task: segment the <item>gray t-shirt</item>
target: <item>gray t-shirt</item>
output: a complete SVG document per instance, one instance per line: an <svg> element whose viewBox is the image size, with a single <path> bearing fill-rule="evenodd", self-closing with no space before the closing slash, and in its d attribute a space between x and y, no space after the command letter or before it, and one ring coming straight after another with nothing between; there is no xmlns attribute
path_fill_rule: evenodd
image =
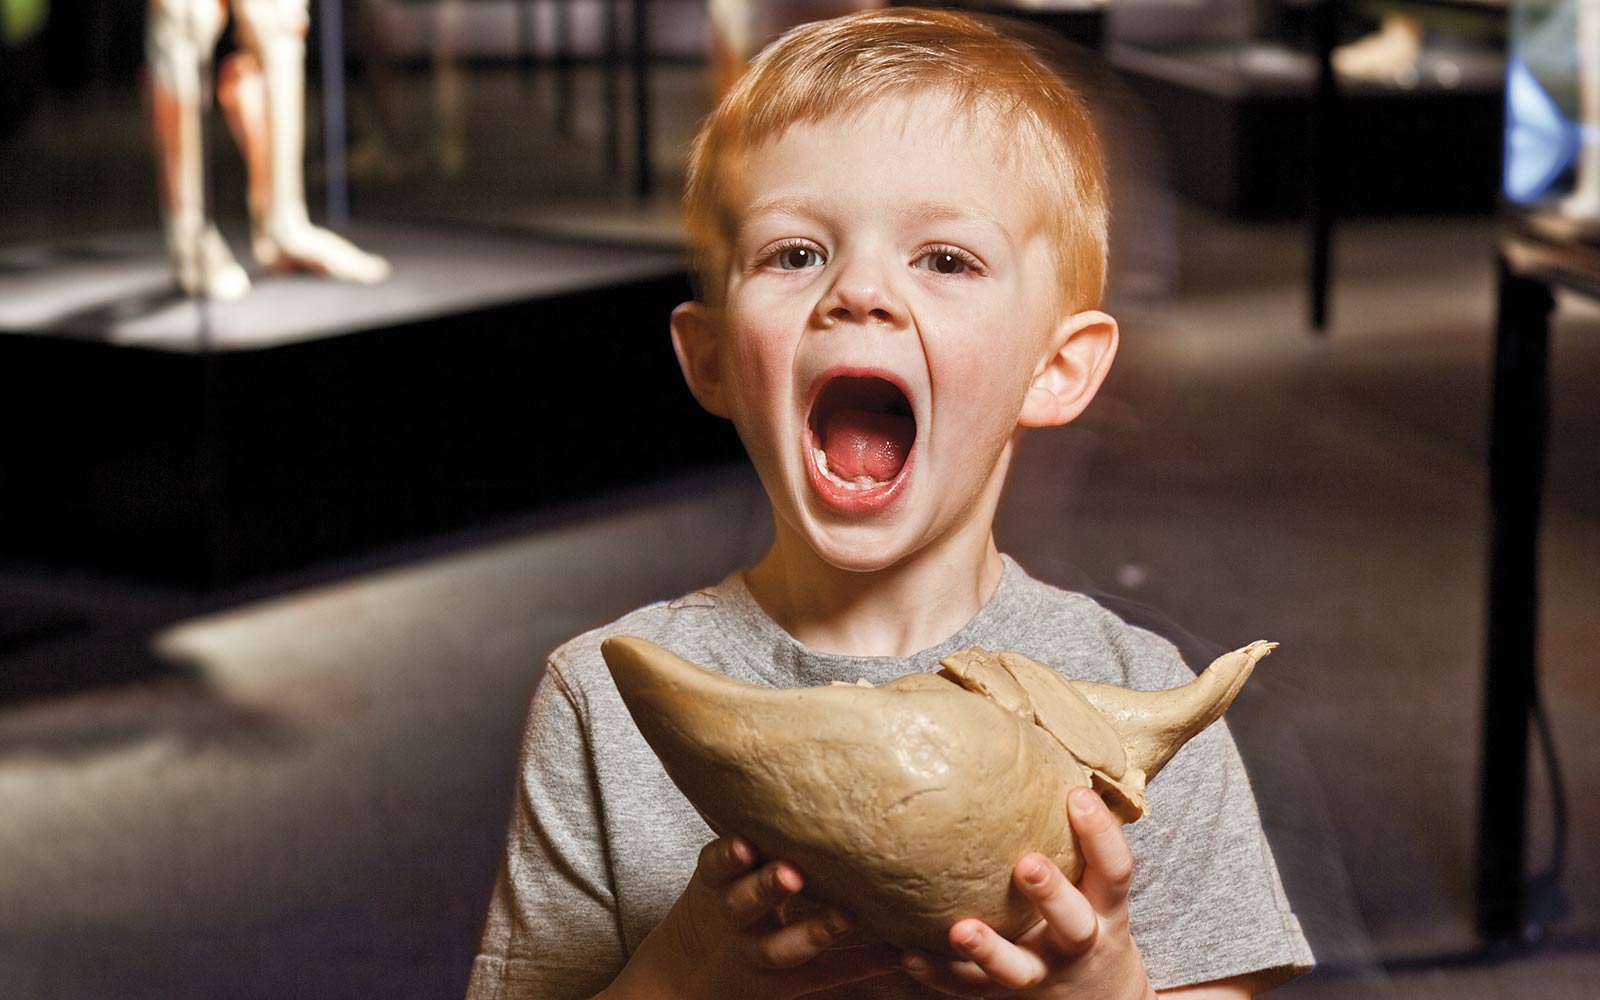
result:
<svg viewBox="0 0 1600 1000"><path fill-rule="evenodd" d="M532 699L508 839L468 992L469 1000L587 998L608 985L652 928L659 924L690 878L700 849L715 836L669 779L624 707L599 652L601 640L614 635L643 636L703 666L747 682L774 687L800 687L863 679L878 685L909 672L937 670L941 658L972 645L1019 652L1073 677L1149 691L1173 687L1194 678L1172 645L1151 633L1128 625L1090 599L1035 581L1009 558L995 595L968 625L939 645L907 658L846 656L814 652L791 637L759 607L739 575L673 601L649 605L563 645L553 654ZM1148 789L1148 814L1124 830L1136 861L1129 903L1132 932L1158 990L1268 969L1287 975L1310 968L1311 952L1285 898L1242 764L1224 724L1219 722L1180 750ZM886 998L935 996L896 973L819 995L831 998Z"/></svg>

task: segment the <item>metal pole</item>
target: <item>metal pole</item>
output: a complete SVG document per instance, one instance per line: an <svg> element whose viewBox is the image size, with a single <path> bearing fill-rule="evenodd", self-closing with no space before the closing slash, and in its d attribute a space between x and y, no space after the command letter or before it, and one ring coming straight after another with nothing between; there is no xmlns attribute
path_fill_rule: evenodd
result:
<svg viewBox="0 0 1600 1000"><path fill-rule="evenodd" d="M571 0L556 0L556 134L566 137L574 134L575 77Z"/></svg>
<svg viewBox="0 0 1600 1000"><path fill-rule="evenodd" d="M650 114L648 5L645 0L634 0L634 37L633 42L635 98L636 170L635 189L640 200L649 200L654 188L651 154L651 118Z"/></svg>
<svg viewBox="0 0 1600 1000"><path fill-rule="evenodd" d="M526 84L538 59L538 50L537 11L532 0L516 0L516 32L517 64L519 84Z"/></svg>
<svg viewBox="0 0 1600 1000"><path fill-rule="evenodd" d="M603 13L605 21L604 85L605 137L605 166L609 178L615 179L621 172L621 97L618 77L621 70L620 52L621 16L621 0L604 0Z"/></svg>
<svg viewBox="0 0 1600 1000"><path fill-rule="evenodd" d="M350 200L348 180L348 159L342 16L340 0L321 0L319 6L325 178L325 212L330 228L347 228L350 218Z"/></svg>
<svg viewBox="0 0 1600 1000"><path fill-rule="evenodd" d="M1315 332L1324 333L1328 322L1333 223L1337 208L1337 168L1330 160L1338 156L1339 95L1331 58L1337 39L1341 7L1339 0L1319 0L1312 11L1314 40L1318 63L1318 73L1312 109L1310 155L1310 259L1309 263L1310 323Z"/></svg>

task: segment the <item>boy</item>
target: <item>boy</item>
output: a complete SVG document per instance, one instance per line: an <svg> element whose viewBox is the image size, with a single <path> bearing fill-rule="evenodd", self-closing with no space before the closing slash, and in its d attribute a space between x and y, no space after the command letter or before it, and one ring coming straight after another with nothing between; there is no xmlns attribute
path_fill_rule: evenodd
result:
<svg viewBox="0 0 1600 1000"><path fill-rule="evenodd" d="M971 645L1014 650L1089 679L1147 689L1173 686L1192 676L1168 643L1124 624L1088 599L1036 582L996 550L990 527L1019 427L1064 425L1084 410L1103 380L1118 344L1116 322L1093 308L1102 293L1107 209L1098 146L1083 106L1033 52L986 24L948 13L907 9L863 14L797 28L762 54L703 127L691 156L685 208L701 284L698 298L674 311L671 334L689 387L706 410L733 420L772 501L776 539L759 564L708 589L639 610L556 651L534 695L509 841L470 988L470 997L717 997L1015 995L1038 997L1246 996L1308 967L1311 955L1282 895L1243 771L1225 729L1217 725L1190 743L1150 788L1150 814L1123 833L1094 794L1066 796L1089 865L1077 888L1038 853L1019 859L1012 877L1043 919L1013 943L970 918L950 929L957 960L845 943L850 914L785 906L804 885L804 873L734 837L717 839L672 785L624 709L597 650L607 635L636 634L744 681L778 687L893 679Z"/></svg>

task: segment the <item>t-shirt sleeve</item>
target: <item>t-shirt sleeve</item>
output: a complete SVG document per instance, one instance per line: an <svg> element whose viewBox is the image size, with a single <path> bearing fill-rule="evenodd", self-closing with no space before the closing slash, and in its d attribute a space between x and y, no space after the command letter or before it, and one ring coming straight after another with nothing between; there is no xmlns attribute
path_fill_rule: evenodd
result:
<svg viewBox="0 0 1600 1000"><path fill-rule="evenodd" d="M1274 983L1311 969L1312 954L1284 893L1259 817L1247 774L1225 722L1218 721L1182 748L1148 787L1148 814L1125 829L1136 861L1130 896L1130 922L1153 985L1158 989L1209 982L1250 973L1261 974ZM1150 645L1163 648L1172 665L1172 685L1193 679L1170 644L1144 633Z"/></svg>
<svg viewBox="0 0 1600 1000"><path fill-rule="evenodd" d="M468 989L467 1000L552 1000L590 997L608 985L625 962L612 882L605 856L603 828L590 742L578 696L553 663L541 678L532 699L519 762L519 778L505 848Z"/></svg>

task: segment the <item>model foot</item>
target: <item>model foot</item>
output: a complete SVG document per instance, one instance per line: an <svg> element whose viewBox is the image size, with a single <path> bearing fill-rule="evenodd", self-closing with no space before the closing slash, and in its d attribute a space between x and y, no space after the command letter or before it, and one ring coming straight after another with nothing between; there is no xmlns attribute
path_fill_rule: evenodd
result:
<svg viewBox="0 0 1600 1000"><path fill-rule="evenodd" d="M305 271L324 275L339 280L363 284L374 284L385 280L390 272L390 266L384 258L365 252L331 231L309 224L256 233L253 239L253 250L258 262L275 271Z"/></svg>
<svg viewBox="0 0 1600 1000"><path fill-rule="evenodd" d="M1384 18L1379 30L1356 41L1336 48L1331 55L1336 73L1343 77L1376 80L1393 80L1413 71L1421 50L1422 28L1420 21L1413 17L1391 15Z"/></svg>
<svg viewBox="0 0 1600 1000"><path fill-rule="evenodd" d="M1556 204L1557 212L1564 218L1596 224L1600 224L1600 185L1592 185L1586 186L1581 184L1572 193Z"/></svg>
<svg viewBox="0 0 1600 1000"><path fill-rule="evenodd" d="M187 296L219 301L237 301L248 292L251 285L248 275L235 259L224 240L212 224L201 227L174 226L168 233L168 245L178 285Z"/></svg>

